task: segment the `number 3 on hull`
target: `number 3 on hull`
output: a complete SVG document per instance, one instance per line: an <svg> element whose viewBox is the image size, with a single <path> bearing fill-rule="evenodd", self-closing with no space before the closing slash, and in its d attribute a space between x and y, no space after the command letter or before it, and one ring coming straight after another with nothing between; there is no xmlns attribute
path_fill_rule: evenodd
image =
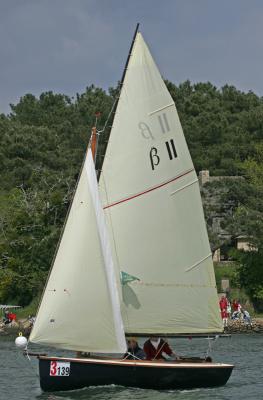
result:
<svg viewBox="0 0 263 400"><path fill-rule="evenodd" d="M50 376L69 376L70 374L70 362L52 361L50 363Z"/></svg>

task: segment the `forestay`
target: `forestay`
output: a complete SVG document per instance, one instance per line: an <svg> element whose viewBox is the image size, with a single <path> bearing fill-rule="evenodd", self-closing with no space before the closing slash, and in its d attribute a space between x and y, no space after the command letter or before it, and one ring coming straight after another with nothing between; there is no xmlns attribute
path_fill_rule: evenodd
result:
<svg viewBox="0 0 263 400"><path fill-rule="evenodd" d="M155 333L166 334L217 332L222 330L211 253L205 223L197 178L174 103L161 77L142 35L138 32L132 51L116 112L99 183L102 201L108 224L114 257L114 262L118 270L139 278L140 282L135 280L119 287L122 300L122 313L126 333L145 334Z"/></svg>
<svg viewBox="0 0 263 400"><path fill-rule="evenodd" d="M89 150L84 164L63 234L37 316L36 321L30 336L30 342L45 344L66 349L96 352L124 352L126 348L125 340L115 279L110 247L107 237L103 211L100 204L95 171L91 151Z"/></svg>

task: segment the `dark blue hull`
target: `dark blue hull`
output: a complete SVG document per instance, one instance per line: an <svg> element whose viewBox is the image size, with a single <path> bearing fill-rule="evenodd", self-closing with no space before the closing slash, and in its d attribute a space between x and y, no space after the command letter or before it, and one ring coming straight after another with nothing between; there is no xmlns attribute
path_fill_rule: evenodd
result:
<svg viewBox="0 0 263 400"><path fill-rule="evenodd" d="M45 357L39 356L40 384L43 391L63 391L77 389L90 386L108 385L112 384L133 387L162 390L181 389L189 389L201 387L212 387L224 385L228 381L234 365L202 362L197 363L185 362L166 362L122 360L89 359ZM65 376L61 376L53 375L58 371Z"/></svg>

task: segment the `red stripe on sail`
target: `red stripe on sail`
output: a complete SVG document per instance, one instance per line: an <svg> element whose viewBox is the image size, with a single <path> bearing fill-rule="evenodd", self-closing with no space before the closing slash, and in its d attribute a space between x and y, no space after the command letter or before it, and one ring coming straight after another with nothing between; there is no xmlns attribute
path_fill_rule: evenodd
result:
<svg viewBox="0 0 263 400"><path fill-rule="evenodd" d="M105 210L106 209L114 206L128 201L143 195L153 191L169 184L186 175L194 171L194 169L191 169L165 182L141 192L129 197L116 202L110 204L102 208Z"/></svg>

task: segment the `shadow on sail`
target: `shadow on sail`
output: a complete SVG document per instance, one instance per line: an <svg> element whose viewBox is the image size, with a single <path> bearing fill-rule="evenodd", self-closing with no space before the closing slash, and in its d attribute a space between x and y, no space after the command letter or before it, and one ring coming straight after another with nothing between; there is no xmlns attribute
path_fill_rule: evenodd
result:
<svg viewBox="0 0 263 400"><path fill-rule="evenodd" d="M126 307L131 306L136 309L139 309L141 306L137 295L135 291L127 284L122 287L122 295L123 301Z"/></svg>

